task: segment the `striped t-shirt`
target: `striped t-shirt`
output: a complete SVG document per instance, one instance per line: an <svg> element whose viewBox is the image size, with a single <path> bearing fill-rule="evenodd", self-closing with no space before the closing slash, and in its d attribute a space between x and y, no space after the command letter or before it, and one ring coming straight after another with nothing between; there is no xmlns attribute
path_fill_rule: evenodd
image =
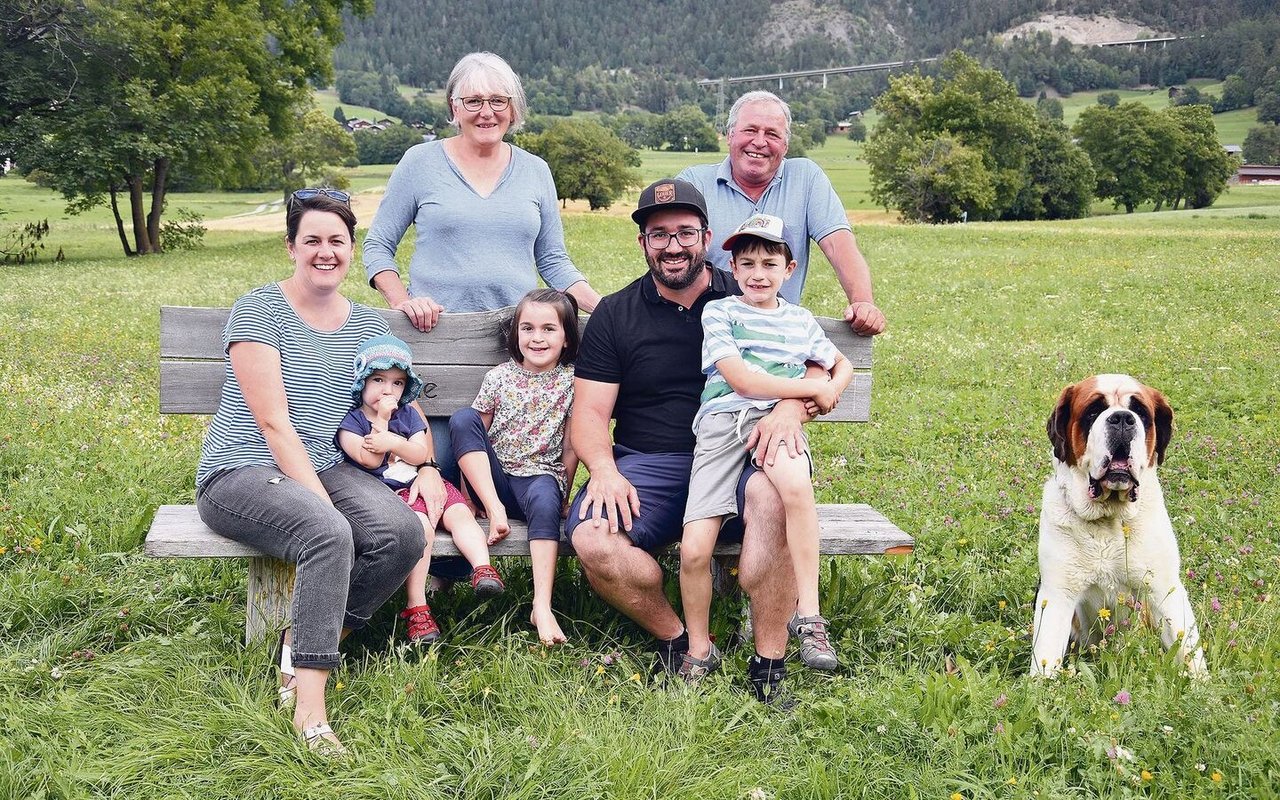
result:
<svg viewBox="0 0 1280 800"><path fill-rule="evenodd" d="M389 333L388 324L369 307L353 303L347 321L335 331L315 331L296 314L276 282L250 291L234 304L222 336L226 361L221 401L205 436L195 482L199 488L217 471L253 465L275 466L274 458L245 401L230 362L230 344L237 342L263 343L280 352L281 368L290 419L317 473L342 460L334 438L340 422L353 405L352 392L354 356L360 344L372 336Z"/></svg>
<svg viewBox="0 0 1280 800"><path fill-rule="evenodd" d="M704 332L702 350L702 370L708 377L701 396L701 404L693 423L695 430L700 419L706 414L737 411L751 407L767 410L777 403L777 399L749 399L736 394L716 368L716 362L727 357L741 357L751 370L785 378L803 378L807 362L812 361L829 370L834 366L839 352L809 311L778 296L778 306L773 309L762 309L749 305L736 295L707 303L701 318Z"/></svg>

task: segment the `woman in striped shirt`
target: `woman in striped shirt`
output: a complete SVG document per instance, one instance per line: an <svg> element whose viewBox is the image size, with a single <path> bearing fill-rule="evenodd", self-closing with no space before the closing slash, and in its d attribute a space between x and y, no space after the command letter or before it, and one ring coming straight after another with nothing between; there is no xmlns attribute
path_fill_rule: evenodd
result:
<svg viewBox="0 0 1280 800"><path fill-rule="evenodd" d="M375 477L343 461L333 437L351 400L350 364L361 341L390 331L373 309L351 302L338 291L352 260L355 220L347 194L326 188L295 191L288 207L286 245L295 268L289 278L254 289L235 303L223 334L227 362L222 397L204 441L197 476L197 506L202 519L215 531L297 565L292 604L292 626L281 636L280 705L293 708L293 724L309 748L336 754L344 750L328 724L324 692L328 672L339 665L338 643L344 635L362 626L399 586L423 553L424 531L412 511Z"/></svg>

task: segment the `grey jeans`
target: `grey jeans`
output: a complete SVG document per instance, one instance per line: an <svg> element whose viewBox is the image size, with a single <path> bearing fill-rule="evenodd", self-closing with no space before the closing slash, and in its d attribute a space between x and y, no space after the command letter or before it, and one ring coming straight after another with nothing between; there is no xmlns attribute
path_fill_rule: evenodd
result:
<svg viewBox="0 0 1280 800"><path fill-rule="evenodd" d="M379 479L345 462L318 474L333 503L333 508L274 467L250 466L216 473L197 493L197 509L203 521L217 533L253 546L296 567L292 607L292 658L295 666L331 670L340 664L338 649L341 628L359 629L397 589L423 554L425 540L421 523L407 505Z"/></svg>

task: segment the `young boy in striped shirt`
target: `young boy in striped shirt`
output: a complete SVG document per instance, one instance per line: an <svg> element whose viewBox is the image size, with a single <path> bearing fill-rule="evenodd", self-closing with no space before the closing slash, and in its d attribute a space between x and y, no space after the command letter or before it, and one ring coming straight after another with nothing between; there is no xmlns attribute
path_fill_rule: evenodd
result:
<svg viewBox="0 0 1280 800"><path fill-rule="evenodd" d="M777 292L796 267L779 218L761 213L746 220L722 245L733 254L730 267L743 294L709 302L703 312L702 368L708 377L693 425L697 436L682 538L680 585L690 646L678 674L693 683L720 666L721 655L709 638L709 612L712 589L710 561L722 521L737 512L736 488L743 465L744 445L755 425L781 399L811 400L824 415L833 409L853 376L852 366L825 335L810 312L781 298ZM801 658L811 667L832 670L838 665L818 602L818 520L811 476L812 464L806 440L803 453L779 451L774 464L761 463L762 453L751 453L753 464L765 472L784 504L788 550L792 558L798 591L797 613L789 627L801 639ZM821 365L830 375L806 379L806 361Z"/></svg>

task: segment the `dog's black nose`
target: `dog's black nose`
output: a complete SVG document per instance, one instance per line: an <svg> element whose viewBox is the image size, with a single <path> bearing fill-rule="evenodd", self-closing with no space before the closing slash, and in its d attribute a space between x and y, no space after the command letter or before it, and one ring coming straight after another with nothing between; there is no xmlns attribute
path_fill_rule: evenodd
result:
<svg viewBox="0 0 1280 800"><path fill-rule="evenodd" d="M1119 410L1108 417L1106 423L1111 430L1122 430L1129 429L1135 426L1136 422L1136 417L1133 413L1126 410Z"/></svg>

